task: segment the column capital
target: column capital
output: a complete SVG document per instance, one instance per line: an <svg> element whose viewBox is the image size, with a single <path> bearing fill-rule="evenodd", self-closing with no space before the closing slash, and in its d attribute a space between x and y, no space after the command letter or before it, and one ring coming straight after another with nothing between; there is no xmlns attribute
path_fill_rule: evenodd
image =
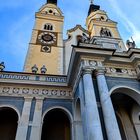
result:
<svg viewBox="0 0 140 140"><path fill-rule="evenodd" d="M44 100L44 97L36 97L34 98L38 101L40 101Z"/></svg>
<svg viewBox="0 0 140 140"><path fill-rule="evenodd" d="M82 70L82 75L88 74L92 74L93 73L93 69L89 68L87 68L83 67Z"/></svg>
<svg viewBox="0 0 140 140"><path fill-rule="evenodd" d="M95 76L102 75L104 75L106 70L104 69L106 68L99 68L95 69Z"/></svg>
<svg viewBox="0 0 140 140"><path fill-rule="evenodd" d="M33 98L34 97L24 97L25 101L31 101Z"/></svg>

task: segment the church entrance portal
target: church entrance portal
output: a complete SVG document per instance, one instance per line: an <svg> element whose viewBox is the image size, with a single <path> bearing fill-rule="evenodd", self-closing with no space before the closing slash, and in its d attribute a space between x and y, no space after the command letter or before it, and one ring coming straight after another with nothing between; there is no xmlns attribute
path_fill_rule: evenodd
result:
<svg viewBox="0 0 140 140"><path fill-rule="evenodd" d="M68 117L64 111L60 109L54 109L50 111L45 115L44 120L44 121L42 129L42 135L41 140L69 140L71 139L70 134L71 134L70 125L70 121Z"/></svg>
<svg viewBox="0 0 140 140"><path fill-rule="evenodd" d="M0 140L15 140L17 128L18 116L16 112L12 109L10 108L3 107L1 108L0 109Z"/></svg>

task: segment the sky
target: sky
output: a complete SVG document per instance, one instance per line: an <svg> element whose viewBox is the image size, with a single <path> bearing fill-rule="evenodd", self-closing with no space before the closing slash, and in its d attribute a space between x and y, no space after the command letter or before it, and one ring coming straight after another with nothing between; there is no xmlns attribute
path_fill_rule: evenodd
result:
<svg viewBox="0 0 140 140"><path fill-rule="evenodd" d="M0 0L0 62L4 61L6 66L5 71L11 71L22 72L25 59L28 47L28 44L31 38L31 35L35 20L35 12L37 12L42 5L46 3L46 0ZM110 19L114 21L118 22L118 28L122 38L123 38L124 42L132 36L136 43L137 47L140 47L140 0L94 0L94 4L100 5L101 9L106 11ZM58 6L62 11L65 18L64 25L64 38L66 38L66 30L73 28L77 24L81 24L86 29L85 23L89 7L90 0L58 0Z"/></svg>

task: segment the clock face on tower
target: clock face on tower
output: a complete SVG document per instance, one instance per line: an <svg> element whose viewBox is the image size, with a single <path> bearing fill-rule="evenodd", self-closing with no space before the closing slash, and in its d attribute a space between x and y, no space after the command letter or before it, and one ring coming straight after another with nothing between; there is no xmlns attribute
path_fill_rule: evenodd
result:
<svg viewBox="0 0 140 140"><path fill-rule="evenodd" d="M57 44L57 34L56 33L48 32L39 32L38 36L38 40L37 43L44 45L56 46Z"/></svg>

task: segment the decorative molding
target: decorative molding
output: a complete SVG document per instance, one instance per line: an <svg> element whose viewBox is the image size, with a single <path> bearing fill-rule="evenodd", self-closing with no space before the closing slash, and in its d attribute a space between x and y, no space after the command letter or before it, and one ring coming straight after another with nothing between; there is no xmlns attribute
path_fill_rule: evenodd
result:
<svg viewBox="0 0 140 140"><path fill-rule="evenodd" d="M13 74L0 74L0 79L9 79L22 80L29 80L29 76L25 75L21 75Z"/></svg>
<svg viewBox="0 0 140 140"><path fill-rule="evenodd" d="M27 75L23 74L11 73L12 74L6 73L0 73L0 79L8 79L15 80L19 80L24 81L22 80L27 81L39 81L43 82L56 83L66 83L67 82L67 78L62 76L51 76L37 75L33 74L35 75Z"/></svg>
<svg viewBox="0 0 140 140"><path fill-rule="evenodd" d="M136 73L135 69L128 68L124 68L112 67L107 67L105 68L106 70L106 75L108 76L112 76L117 77L115 76L120 77L120 76L123 77L128 77L133 78L131 77L136 78L137 73Z"/></svg>
<svg viewBox="0 0 140 140"><path fill-rule="evenodd" d="M7 95L8 97L8 95L12 96L10 95L16 96L20 95L21 97L22 95L25 96L30 95L32 97L39 96L43 97L42 96L50 98L57 98L55 97L60 98L58 97L63 98L72 98L72 93L71 89L67 89L63 88L65 89L61 88L62 89L54 88L40 88L24 87L8 86L0 86L0 95Z"/></svg>
<svg viewBox="0 0 140 140"><path fill-rule="evenodd" d="M83 66L83 67L87 67L88 66L92 67L96 67L102 62L98 62L97 60L83 60L81 61Z"/></svg>
<svg viewBox="0 0 140 140"><path fill-rule="evenodd" d="M46 79L47 82L55 82L62 83L66 83L67 81L66 77L57 77L47 76Z"/></svg>
<svg viewBox="0 0 140 140"><path fill-rule="evenodd" d="M137 77L140 82L140 66L139 62L136 66Z"/></svg>
<svg viewBox="0 0 140 140"><path fill-rule="evenodd" d="M92 60L89 60L89 65L93 66L97 66L97 62Z"/></svg>

